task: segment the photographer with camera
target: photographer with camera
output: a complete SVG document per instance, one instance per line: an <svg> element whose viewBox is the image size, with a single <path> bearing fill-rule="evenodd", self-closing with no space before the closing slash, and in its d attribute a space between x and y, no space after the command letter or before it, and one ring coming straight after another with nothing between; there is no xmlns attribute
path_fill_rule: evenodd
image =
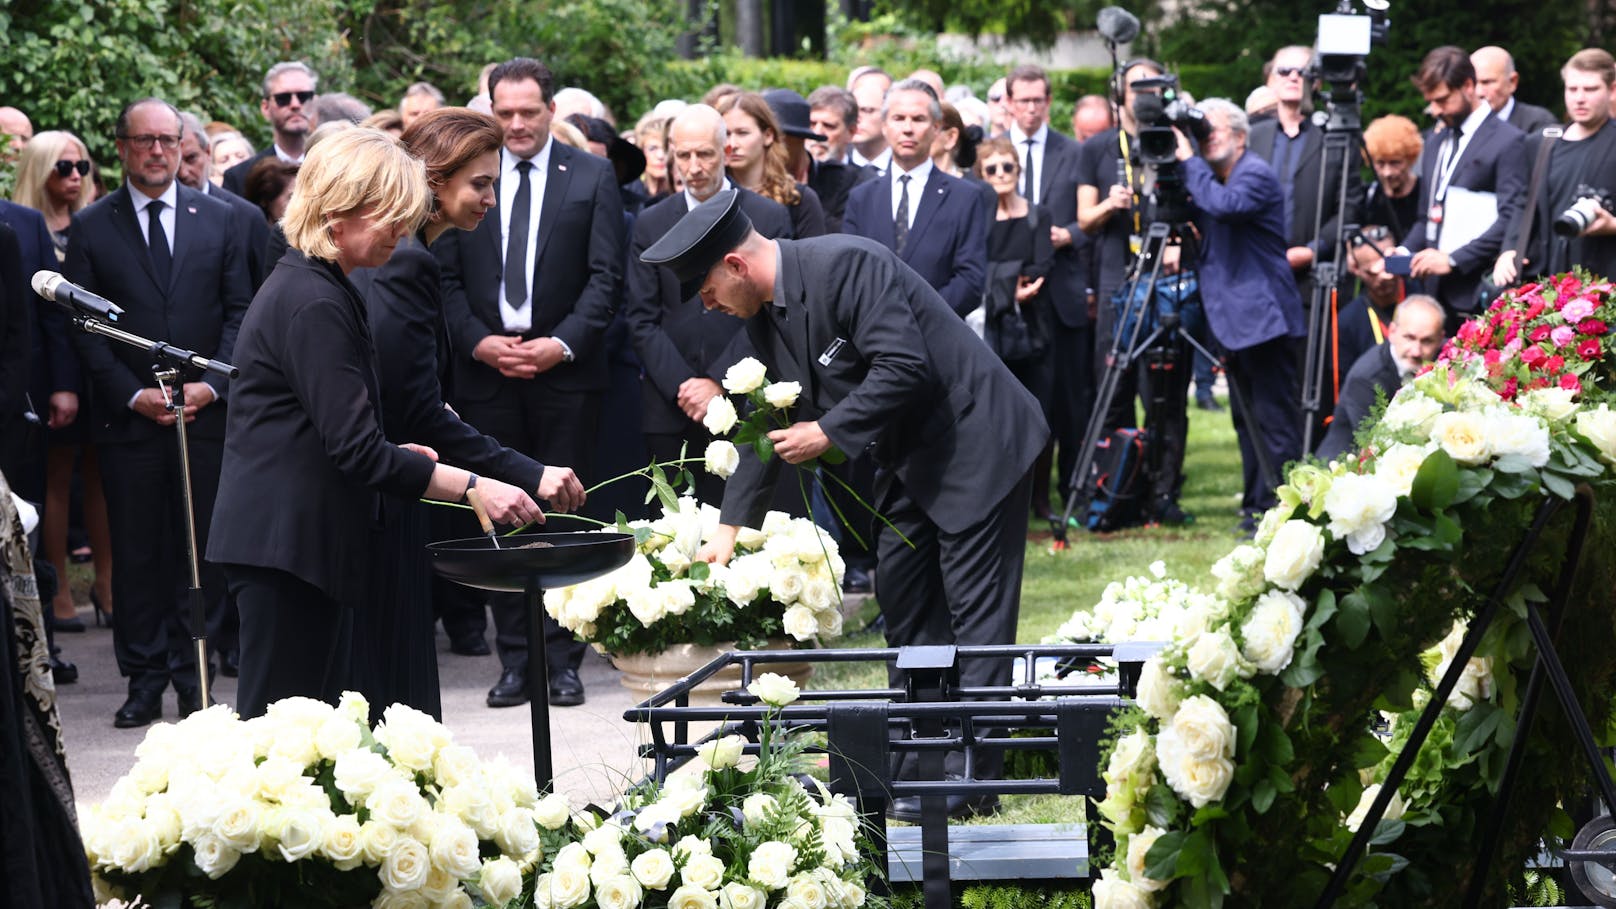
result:
<svg viewBox="0 0 1616 909"><path fill-rule="evenodd" d="M1245 111L1226 99L1209 99L1200 105L1210 128L1198 158L1185 132L1178 128L1176 155L1182 167L1201 241L1198 265L1203 303L1213 336L1225 352L1229 380L1236 386L1234 420L1243 461L1242 528L1254 532L1257 517L1276 502L1274 491L1279 469L1301 455L1300 415L1294 394L1295 380L1294 340L1306 334L1300 299L1287 255L1280 181L1272 167L1259 156L1247 153L1249 125Z"/></svg>
<svg viewBox="0 0 1616 909"><path fill-rule="evenodd" d="M1611 125L1612 84L1616 79L1616 59L1603 49L1591 48L1575 53L1562 69L1565 102L1570 124L1558 141L1539 135L1528 139L1528 155L1536 161L1542 141L1553 142L1541 174L1532 175L1538 190L1532 210L1522 210L1509 235L1524 238L1525 265L1517 266L1513 249L1501 254L1493 270L1494 281L1504 287L1522 275L1554 274L1578 265L1603 278L1616 274L1616 177L1616 128Z"/></svg>

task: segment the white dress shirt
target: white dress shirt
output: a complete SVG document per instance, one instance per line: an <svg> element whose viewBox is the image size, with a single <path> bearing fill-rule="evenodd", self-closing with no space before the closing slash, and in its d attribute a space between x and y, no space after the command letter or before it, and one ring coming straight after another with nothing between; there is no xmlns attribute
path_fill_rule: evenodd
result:
<svg viewBox="0 0 1616 909"><path fill-rule="evenodd" d="M683 191L687 205L687 212L694 209L706 200L697 199L687 188ZM716 195L727 190L731 189L731 184L727 177L721 177L721 183L719 187L712 195Z"/></svg>
<svg viewBox="0 0 1616 909"><path fill-rule="evenodd" d="M143 239L150 246L148 208L153 201L161 201L165 204L159 216L169 246L171 257L174 249L176 220L175 211L177 200L177 181L171 181L162 194L155 200L133 186L127 187L133 204L136 221Z"/></svg>
<svg viewBox="0 0 1616 909"><path fill-rule="evenodd" d="M1045 151L1047 147L1048 124L1044 123L1031 137L1022 132L1018 126L1012 125L1009 134L1021 163L1023 174L1029 170L1028 161L1030 156L1032 163L1033 184L1026 195L1029 202L1035 204L1040 203L1041 185L1043 181ZM1030 150L1026 144L1029 137L1033 143Z"/></svg>
<svg viewBox="0 0 1616 909"><path fill-rule="evenodd" d="M506 298L503 271L498 289L498 303L504 328L509 332L520 333L529 330L532 324L532 301L534 266L541 211L545 192L550 154L554 142L553 135L530 160L534 167L529 171L530 201L527 246L523 260L523 274L529 275L528 294L520 308L513 308ZM500 247L502 263L509 260L506 254L510 233L510 215L520 181L516 165L521 159L502 148L501 153L501 174L499 182L499 199L502 233Z"/></svg>
<svg viewBox="0 0 1616 909"><path fill-rule="evenodd" d="M933 167L933 162L929 156L912 170L905 172L894 161L889 170L891 196L890 197L892 219L896 220L901 196L904 188L899 178L906 175L911 177L907 187L909 203L908 210L908 226L912 228L928 180Z"/></svg>

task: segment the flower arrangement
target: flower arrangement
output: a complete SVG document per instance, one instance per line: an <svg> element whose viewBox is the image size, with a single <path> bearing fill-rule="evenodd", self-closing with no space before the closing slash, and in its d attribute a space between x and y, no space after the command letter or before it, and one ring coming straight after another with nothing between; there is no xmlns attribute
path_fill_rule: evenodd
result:
<svg viewBox="0 0 1616 909"><path fill-rule="evenodd" d="M613 654L656 653L681 642L709 646L733 641L743 648L760 648L770 639L788 635L799 642L841 636L840 587L845 567L834 540L811 521L770 511L760 529L745 528L737 535L735 555L727 566L694 561L699 548L717 531L718 511L687 496L679 499L655 521L622 522L621 530L635 534L638 551L628 564L614 572L576 586L545 591L545 609L565 629Z"/></svg>
<svg viewBox="0 0 1616 909"><path fill-rule="evenodd" d="M374 729L367 727L369 706L350 691L337 707L302 697L272 703L264 716L244 721L224 706L208 707L179 723L153 725L136 751L137 761L103 802L84 816L84 841L100 899L141 897L152 905L436 906L505 905L520 896L524 875L540 857L540 831L564 821L567 807L554 796L540 800L533 779L501 759L484 762L430 717L402 705L390 706Z"/></svg>
<svg viewBox="0 0 1616 909"><path fill-rule="evenodd" d="M1439 363L1399 392L1379 417L1359 429L1360 452L1338 463L1294 465L1251 542L1238 546L1212 568L1213 595L1192 595L1162 579L1117 590L1109 614L1072 628L1093 635L1136 632L1141 624L1171 631L1167 648L1143 666L1134 709L1120 717L1102 771L1108 791L1098 810L1116 837L1116 851L1093 888L1097 907L1305 905L1315 901L1455 650L1468 618L1503 576L1508 556L1534 515L1540 494L1570 498L1577 483L1593 484L1599 505L1589 550L1606 552L1615 541L1616 412L1607 405L1611 338L1605 327L1616 302L1611 284L1563 275L1505 297L1461 332ZM1556 544L1568 531L1555 526L1523 573L1447 704L1337 905L1447 905L1462 886L1514 733L1525 678L1535 655L1523 623L1527 602L1543 602L1558 566ZM1545 715L1529 744L1527 777L1518 781L1510 821L1482 903L1498 905L1540 837L1569 837L1570 820L1557 805L1581 791L1583 771L1554 740L1565 732ZM1595 730L1610 720L1616 641L1610 621L1616 569L1597 558L1584 564L1560 649ZM1160 619L1170 599L1198 615ZM1368 722L1378 714L1386 728L1384 741Z"/></svg>
<svg viewBox="0 0 1616 909"><path fill-rule="evenodd" d="M535 865L532 892L534 909L569 909L591 905L600 909L856 909L868 901L863 883L874 868L860 855L860 822L851 803L799 774L806 769L800 744L782 737L772 716L760 724L759 753L752 767L742 767L746 740L734 734L707 743L699 750L698 772L674 774L665 784L631 792L615 814L581 811L554 828L541 831L543 858ZM799 696L796 686L782 676L764 672L748 688L765 704L780 708Z"/></svg>

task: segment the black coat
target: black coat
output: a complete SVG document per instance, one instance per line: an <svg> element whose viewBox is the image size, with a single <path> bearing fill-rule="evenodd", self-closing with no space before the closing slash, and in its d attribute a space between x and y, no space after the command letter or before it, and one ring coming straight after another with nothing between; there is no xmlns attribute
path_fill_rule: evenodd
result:
<svg viewBox="0 0 1616 909"><path fill-rule="evenodd" d="M624 215L621 195L610 163L552 140L531 275L532 323L524 338L554 336L570 347L576 358L530 380L564 391L599 391L609 384L606 358L601 355L603 337L619 302L624 264ZM498 299L504 259L502 211L497 207L471 233L455 231L441 237L431 250L442 265L445 313L448 318L452 351L451 382L456 400L488 401L500 388L501 373L471 356L478 342L490 334L505 334Z"/></svg>
<svg viewBox="0 0 1616 909"><path fill-rule="evenodd" d="M683 432L691 422L677 405L678 388L685 380L698 376L720 381L729 367L742 357L734 352L743 320L725 313L706 310L699 296L682 299L679 282L670 269L640 261L640 254L664 236L688 211L687 195L681 192L649 207L636 222L633 234L624 311L635 349L642 365L642 430L649 433L672 434ZM761 235L773 239L792 237L790 215L784 206L750 191L737 188L741 207Z"/></svg>
<svg viewBox="0 0 1616 909"><path fill-rule="evenodd" d="M239 197L245 197L245 181L253 166L260 161L266 158L276 156L273 141L262 149L249 158L234 165L225 171L222 182L223 188Z"/></svg>
<svg viewBox="0 0 1616 909"><path fill-rule="evenodd" d="M63 272L69 280L124 307L117 324L127 331L182 347L230 363L236 336L253 293L231 206L179 184L177 190L170 285L161 288L126 185L74 215ZM99 441L134 441L172 432L128 408L128 403L142 388L156 387L150 355L141 349L93 335L74 333L73 341L96 392L92 398L92 436ZM188 370L181 381L206 381L221 399L199 411L188 431L195 437L222 439L230 380L215 374L202 375Z"/></svg>
<svg viewBox="0 0 1616 909"><path fill-rule="evenodd" d="M29 375L31 332L29 313L34 295L23 272L22 258L16 232L7 224L0 222L0 406L7 408L3 416L8 418L20 411Z"/></svg>
<svg viewBox="0 0 1616 909"><path fill-rule="evenodd" d="M843 162L810 160L808 186L812 188L818 196L824 213L826 232L833 233L841 232L843 215L849 193L858 180L861 171Z"/></svg>
<svg viewBox="0 0 1616 909"><path fill-rule="evenodd" d="M62 309L35 294L30 283L37 270L59 270L51 235L43 216L36 210L0 199L0 223L13 229L18 246L22 294L15 303L22 304L20 330L26 330L28 370L24 388L15 388L13 370L20 368L20 362L0 364L0 404L6 407L25 406L19 399L24 389L32 398L32 405L42 420L48 418L48 397L56 391L80 392L80 373L77 358L68 339L70 326ZM15 355L3 354L8 361Z"/></svg>
<svg viewBox="0 0 1616 909"><path fill-rule="evenodd" d="M228 204L236 214L238 234L243 246L245 260L254 294L263 283L275 263L270 258L270 226L264 211L241 196L220 187L213 187L205 194Z"/></svg>
<svg viewBox="0 0 1616 909"><path fill-rule="evenodd" d="M1049 300L1056 316L1065 327L1077 329L1088 325L1087 296L1090 247L1087 236L1078 225L1076 194L1080 181L1081 144L1051 128L1047 132L1041 173L1037 174L1039 185L1039 201L1049 211L1050 221L1042 227L1058 226L1067 228L1073 243L1054 251L1053 263L1039 298Z"/></svg>
<svg viewBox="0 0 1616 909"><path fill-rule="evenodd" d="M1286 244L1290 247L1311 246L1317 258L1327 257L1335 244L1340 229L1339 192L1342 164L1333 160L1327 172L1324 167L1324 132L1308 123L1300 134L1302 149L1292 151L1290 161L1294 173L1292 219ZM1275 156L1275 147L1280 126L1277 118L1251 124L1247 148L1273 166ZM1348 171L1348 201L1363 197L1358 179L1357 154L1355 150L1348 155L1354 164ZM1319 218L1319 192L1321 179L1324 183L1323 218ZM1314 225L1317 219L1321 228L1315 236ZM1284 186L1284 175L1279 175Z"/></svg>
<svg viewBox="0 0 1616 909"><path fill-rule="evenodd" d="M280 262L254 300L242 327L235 354L240 376L235 380L207 558L213 562L284 570L345 603L360 603L369 579L374 535L382 520L383 493L410 498L423 496L435 466L430 459L389 442L384 433L377 359L363 300L334 264L311 259L293 249Z"/></svg>
<svg viewBox="0 0 1616 909"><path fill-rule="evenodd" d="M1362 355L1351 367L1342 386L1329 430L1319 444L1316 454L1327 461L1351 450L1357 426L1376 404L1378 388L1389 399L1396 394L1403 383L1389 343L1381 343Z"/></svg>
<svg viewBox="0 0 1616 909"><path fill-rule="evenodd" d="M1558 125L1562 122L1549 109L1526 103L1516 99L1507 121L1527 135L1539 134L1543 128Z"/></svg>

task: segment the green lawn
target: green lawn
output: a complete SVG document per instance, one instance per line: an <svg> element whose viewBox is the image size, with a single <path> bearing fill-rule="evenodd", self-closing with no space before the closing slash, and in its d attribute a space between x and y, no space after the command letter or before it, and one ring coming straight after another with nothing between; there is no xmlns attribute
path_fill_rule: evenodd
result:
<svg viewBox="0 0 1616 909"><path fill-rule="evenodd" d="M1181 506L1197 518L1189 526L1140 528L1101 536L1073 530L1067 550L1054 552L1047 523L1030 519L1018 636L1020 642L1035 642L1054 632L1076 609L1092 607L1109 581L1146 572L1151 561L1164 560L1171 574L1193 584L1211 586L1204 580L1211 565L1235 545L1241 486L1239 453L1228 410L1207 413L1192 406ZM1026 796L1006 798L1004 809L987 823L1042 823L1068 821L1082 814L1072 797ZM867 665L823 671L814 684L829 687L881 685L885 671ZM883 646L879 634L851 634L839 645L861 647ZM874 614L876 606L866 604L866 617Z"/></svg>

